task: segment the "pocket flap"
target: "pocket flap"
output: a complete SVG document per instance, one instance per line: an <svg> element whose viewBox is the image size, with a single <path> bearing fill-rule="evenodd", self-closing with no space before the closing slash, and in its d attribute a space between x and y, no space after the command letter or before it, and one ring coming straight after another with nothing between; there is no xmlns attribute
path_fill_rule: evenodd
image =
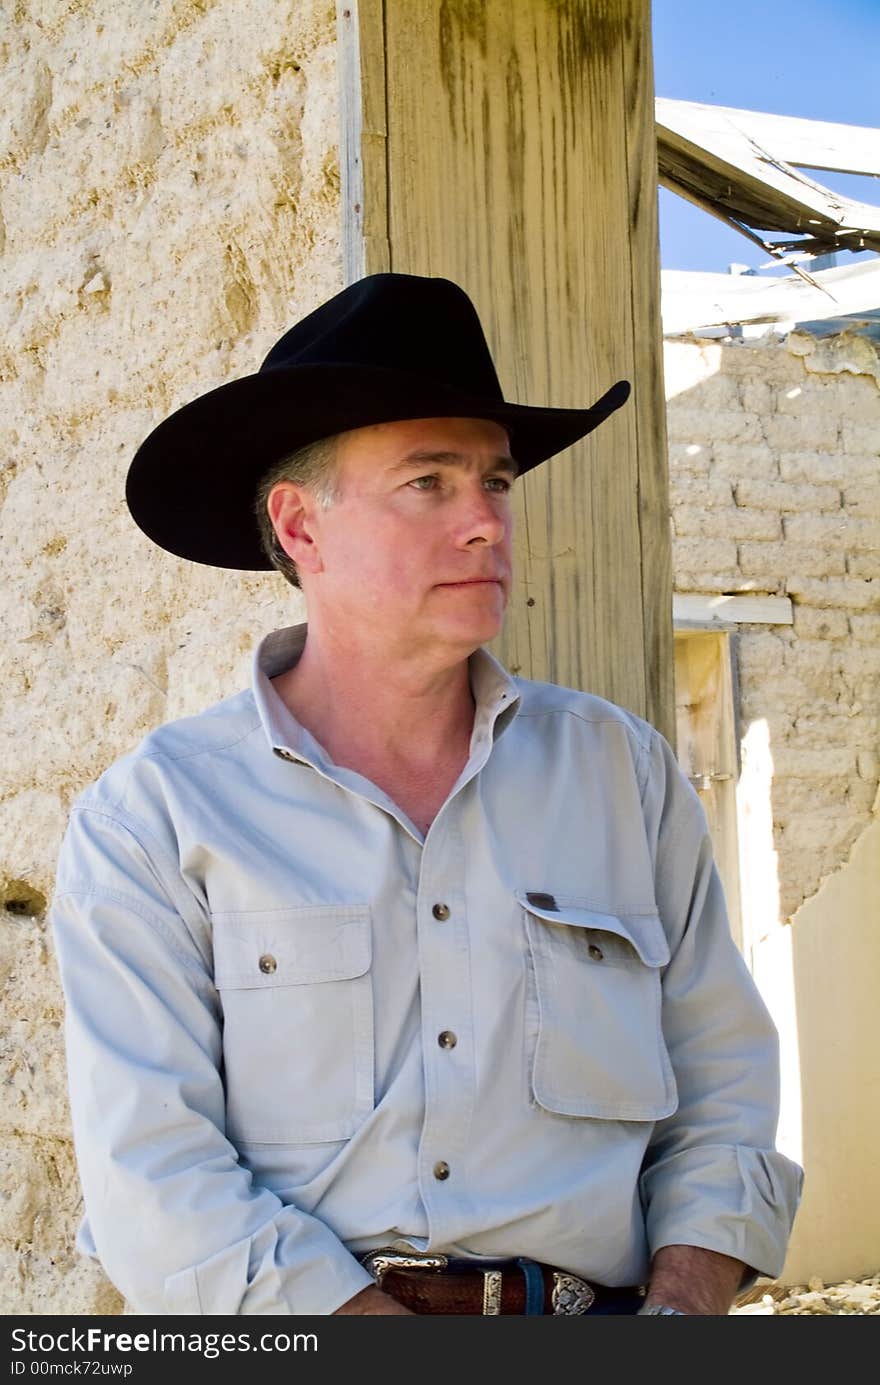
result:
<svg viewBox="0 0 880 1385"><path fill-rule="evenodd" d="M215 979L218 987L259 988L329 982L354 978L365 974L370 968L372 936L370 907L364 906L306 906L294 909L213 915Z"/></svg>
<svg viewBox="0 0 880 1385"><path fill-rule="evenodd" d="M583 901L567 896L533 891L515 890L516 897L526 911L552 924L575 927L614 935L630 945L645 965L652 967L666 966L670 959L669 944L658 913L622 914L610 914L596 910Z"/></svg>

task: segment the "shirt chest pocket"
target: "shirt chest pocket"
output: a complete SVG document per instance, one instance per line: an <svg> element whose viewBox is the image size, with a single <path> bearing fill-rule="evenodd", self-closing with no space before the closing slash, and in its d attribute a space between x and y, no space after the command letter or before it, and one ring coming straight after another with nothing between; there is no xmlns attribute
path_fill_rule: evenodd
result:
<svg viewBox="0 0 880 1385"><path fill-rule="evenodd" d="M371 977L371 921L369 905L308 907L261 913L214 915L215 981L221 996L224 1018L223 1049L229 1138L244 1142L305 1144L349 1139L374 1107L373 999Z"/></svg>
<svg viewBox="0 0 880 1385"><path fill-rule="evenodd" d="M660 919L657 915L613 916L558 898L517 893L524 912L529 954L531 1021L528 1026L532 1096L546 1110L563 1115L621 1120L652 1121L668 1115L677 1108L676 1085L661 1027L661 968L670 960L669 948Z"/></svg>

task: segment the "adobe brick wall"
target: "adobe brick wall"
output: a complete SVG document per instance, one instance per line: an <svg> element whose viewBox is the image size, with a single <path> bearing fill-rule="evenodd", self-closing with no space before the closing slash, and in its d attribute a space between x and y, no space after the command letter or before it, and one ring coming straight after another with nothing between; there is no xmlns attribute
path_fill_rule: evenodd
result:
<svg viewBox="0 0 880 1385"><path fill-rule="evenodd" d="M794 626L738 626L741 732L754 719L767 719L773 763L772 803L782 919L789 918L843 862L877 811L880 735L880 356L870 340L849 334L821 339L793 332L788 338L740 342L668 340L665 348L675 589L680 592L788 595L793 602Z"/></svg>

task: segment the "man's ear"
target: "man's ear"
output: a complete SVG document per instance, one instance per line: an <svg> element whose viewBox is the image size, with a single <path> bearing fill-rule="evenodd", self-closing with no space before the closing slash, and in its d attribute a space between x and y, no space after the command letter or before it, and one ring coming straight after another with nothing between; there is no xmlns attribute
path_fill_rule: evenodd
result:
<svg viewBox="0 0 880 1385"><path fill-rule="evenodd" d="M307 489L287 480L274 485L268 496L267 509L279 544L283 550L296 564L299 571L318 572L323 568L316 540L318 527L317 520L319 508L314 498Z"/></svg>

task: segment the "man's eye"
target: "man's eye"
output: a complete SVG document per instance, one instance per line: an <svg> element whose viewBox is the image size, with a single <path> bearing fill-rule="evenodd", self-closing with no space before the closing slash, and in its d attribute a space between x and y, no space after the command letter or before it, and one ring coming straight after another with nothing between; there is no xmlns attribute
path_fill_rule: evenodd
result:
<svg viewBox="0 0 880 1385"><path fill-rule="evenodd" d="M427 490L433 487L431 486L422 486L420 483L424 482L435 483L438 479L436 475L424 475L413 479L408 484L418 489Z"/></svg>
<svg viewBox="0 0 880 1385"><path fill-rule="evenodd" d="M498 493L506 493L510 491L512 487L511 481L504 477L493 477L488 479L488 484L499 487Z"/></svg>

